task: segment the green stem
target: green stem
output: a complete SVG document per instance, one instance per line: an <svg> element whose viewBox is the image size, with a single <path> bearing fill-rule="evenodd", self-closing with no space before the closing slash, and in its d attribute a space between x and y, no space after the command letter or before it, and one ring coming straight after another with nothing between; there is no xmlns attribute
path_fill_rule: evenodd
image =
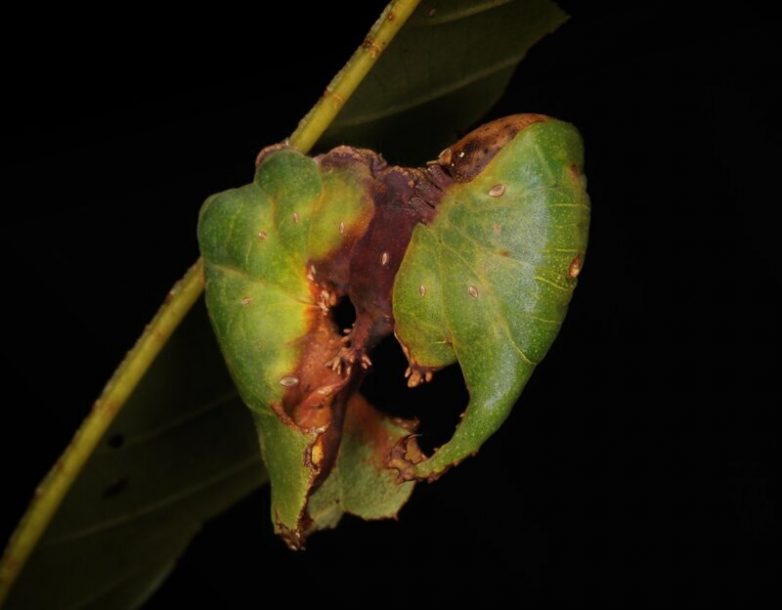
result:
<svg viewBox="0 0 782 610"><path fill-rule="evenodd" d="M72 441L36 490L34 498L11 539L0 564L0 604L5 599L13 583L57 510L70 487L119 411L160 351L203 290L203 268L200 258L170 291L167 299L107 384L100 396L93 405L92 411L75 434Z"/></svg>
<svg viewBox="0 0 782 610"><path fill-rule="evenodd" d="M175 284L164 303L109 381L87 417L62 455L37 489L34 498L10 540L0 563L0 606L7 597L14 583L74 481L108 428L166 343L202 292L204 285L202 261L200 257L180 281ZM326 129L421 0L394 0L388 5L370 31L365 41L328 86L323 96L302 120L289 140L291 146L306 154Z"/></svg>
<svg viewBox="0 0 782 610"><path fill-rule="evenodd" d="M301 121L289 140L290 146L304 153L308 152L326 130L388 45L418 5L421 0L395 0L389 3L371 29L361 46L357 49L344 68L334 77L317 103Z"/></svg>

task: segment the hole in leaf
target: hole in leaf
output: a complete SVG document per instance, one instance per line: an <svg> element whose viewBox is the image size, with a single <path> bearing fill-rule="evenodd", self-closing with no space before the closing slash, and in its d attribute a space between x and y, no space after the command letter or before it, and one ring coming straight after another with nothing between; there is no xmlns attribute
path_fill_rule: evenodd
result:
<svg viewBox="0 0 782 610"><path fill-rule="evenodd" d="M422 384L415 388L408 388L404 373L408 363L394 336L384 338L371 355L373 365L363 382L360 391L375 407L389 415L406 418L418 418L420 422L417 433L421 435L417 440L420 448L428 455L451 438L469 399L468 394L460 368L456 365L449 366L435 373L431 382Z"/></svg>
<svg viewBox="0 0 782 610"><path fill-rule="evenodd" d="M108 445L113 448L119 448L123 446L125 441L124 435L120 433L116 433L110 437L107 441Z"/></svg>
<svg viewBox="0 0 782 610"><path fill-rule="evenodd" d="M119 477L110 483L103 491L101 495L105 499L107 499L116 496L122 492L127 488L129 481L127 477Z"/></svg>
<svg viewBox="0 0 782 610"><path fill-rule="evenodd" d="M351 301L347 296L343 296L330 311L331 318L340 330L350 328L354 323L356 319L356 311Z"/></svg>

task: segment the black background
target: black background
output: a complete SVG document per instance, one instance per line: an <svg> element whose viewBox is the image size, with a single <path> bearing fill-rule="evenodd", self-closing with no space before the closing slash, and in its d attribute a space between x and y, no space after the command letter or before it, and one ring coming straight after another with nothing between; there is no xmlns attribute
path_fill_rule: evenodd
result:
<svg viewBox="0 0 782 610"><path fill-rule="evenodd" d="M776 348L779 342L780 230L776 221L780 168L778 22L748 5L739 12L674 4L620 9L564 2L574 18L530 52L492 116L533 110L573 121L584 134L593 218L588 259L567 322L507 423L478 455L432 485L420 485L398 522L365 523L347 517L336 531L315 535L304 553L292 554L272 534L265 489L206 526L149 607L162 609L187 601L206 607L255 607L275 603L315 605L330 599L343 606L464 603L584 606L757 606L780 575L779 399ZM4 41L2 146L5 401L0 423L3 516L0 539L6 539L38 481L61 451L109 375L155 311L170 285L196 257L195 226L198 207L208 194L249 181L256 151L287 136L367 31L382 3L349 6L282 3L268 16L191 9L185 18L164 18L152 10L114 16L47 13L8 20ZM434 431L453 420L458 407L424 404Z"/></svg>

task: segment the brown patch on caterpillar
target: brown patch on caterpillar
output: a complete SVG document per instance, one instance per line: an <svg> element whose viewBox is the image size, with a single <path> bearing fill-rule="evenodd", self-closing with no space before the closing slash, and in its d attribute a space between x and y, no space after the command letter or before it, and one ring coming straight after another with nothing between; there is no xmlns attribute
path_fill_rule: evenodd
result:
<svg viewBox="0 0 782 610"><path fill-rule="evenodd" d="M454 181L461 183L473 180L505 145L521 131L534 123L547 121L551 118L540 114L518 114L495 120L476 129L440 154L438 162Z"/></svg>
<svg viewBox="0 0 782 610"><path fill-rule="evenodd" d="M305 432L317 432L314 442L310 444L304 457L311 479L310 488L313 492L325 478L335 461L339 446L345 406L347 399L354 389L349 378L325 366L324 362L334 357L342 346L339 331L329 315L325 315L319 306L314 305L309 312L308 332L299 339L300 354L296 368L281 378L280 383L285 389L281 404L271 405L282 422ZM312 275L309 283L312 301L317 304L325 291ZM290 539L291 546L299 546L294 537ZM331 302L330 294L327 301Z"/></svg>
<svg viewBox="0 0 782 610"><path fill-rule="evenodd" d="M373 212L360 227L344 237L337 249L322 259L313 262L318 270L318 284L329 287L338 298L348 296L356 311L356 322L333 366L346 370L356 362L368 369L366 353L393 329L391 294L393 283L415 227L420 223L430 223L436 214L436 209L445 191L453 182L439 165L422 168L407 168L388 165L381 156L370 150L341 146L315 159L322 169L343 171L347 170L365 181L367 193L373 205Z"/></svg>
<svg viewBox="0 0 782 610"><path fill-rule="evenodd" d="M384 423L386 417L376 409L361 395L355 394L349 399L345 421L345 433L361 440L364 445L372 447L371 459L377 469L386 468L386 459L392 447L394 441ZM409 428L411 424L405 421L403 427Z"/></svg>

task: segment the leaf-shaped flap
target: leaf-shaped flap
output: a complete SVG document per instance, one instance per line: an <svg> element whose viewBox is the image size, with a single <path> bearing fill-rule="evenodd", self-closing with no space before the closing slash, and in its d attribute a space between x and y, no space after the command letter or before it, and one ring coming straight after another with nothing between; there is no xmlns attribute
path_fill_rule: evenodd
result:
<svg viewBox="0 0 782 610"><path fill-rule="evenodd" d="M544 357L562 322L585 255L589 217L589 202L582 173L583 154L580 136L572 125L537 115L517 115L481 128L446 151L446 165L461 182L448 189L431 224L417 226L394 285L395 331L415 371L438 369L458 360L470 395L470 403L452 439L427 459L414 465L401 451L398 465L404 478L434 477L475 451L502 424L537 363Z"/></svg>
<svg viewBox="0 0 782 610"><path fill-rule="evenodd" d="M209 198L202 209L199 226L199 239L205 262L206 298L212 322L230 371L243 398L254 414L272 487L272 515L276 527L294 547L300 546L312 520L306 510L310 494L321 484L335 462L347 401L354 388L339 368L325 366L341 349L340 333L327 313L344 287L339 280L343 250L364 233L374 213L369 187L371 163L377 158L345 149L315 160L283 147L272 147L261 156L254 183ZM321 263L334 265L331 274L317 271ZM342 470L353 469L344 454L340 457ZM409 495L409 490L399 496L399 503Z"/></svg>

